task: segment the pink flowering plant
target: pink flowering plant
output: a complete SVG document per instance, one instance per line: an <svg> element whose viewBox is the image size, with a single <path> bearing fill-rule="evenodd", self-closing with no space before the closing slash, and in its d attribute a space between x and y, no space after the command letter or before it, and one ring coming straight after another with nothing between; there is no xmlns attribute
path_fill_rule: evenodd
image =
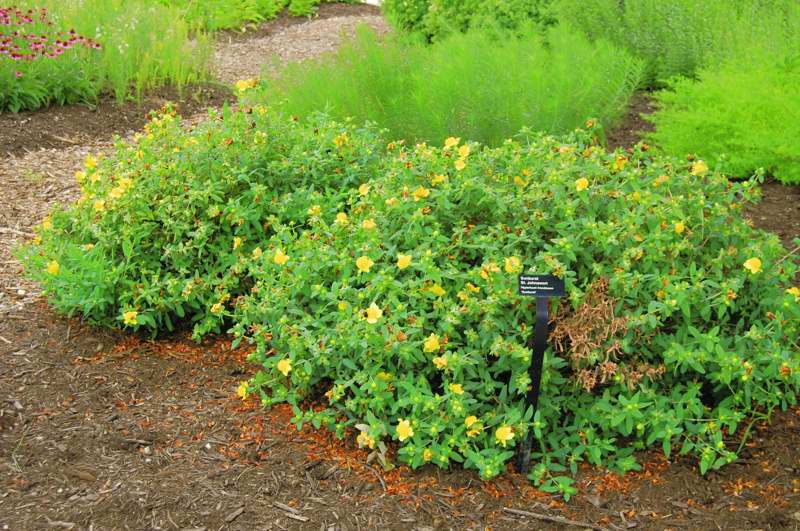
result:
<svg viewBox="0 0 800 531"><path fill-rule="evenodd" d="M80 35L73 29L63 32L56 29L45 8L23 10L13 7L8 8L0 7L0 109L15 112L26 109L34 109L54 102L60 104L91 100L96 94L96 80L87 56L102 47L97 41Z"/></svg>

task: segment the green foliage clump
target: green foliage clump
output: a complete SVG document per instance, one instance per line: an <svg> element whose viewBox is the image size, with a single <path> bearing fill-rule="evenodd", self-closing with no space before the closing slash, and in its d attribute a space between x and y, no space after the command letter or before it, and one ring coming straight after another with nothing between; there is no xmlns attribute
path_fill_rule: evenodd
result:
<svg viewBox="0 0 800 531"><path fill-rule="evenodd" d="M244 259L243 268L254 282L248 294L225 310L235 323L233 332L257 346L253 358L264 366L245 388L268 405L286 401L295 407L296 422L323 425L382 454L381 442L397 440L399 459L413 466L462 464L488 479L502 472L517 443L532 429L536 440L531 480L568 495L570 475L584 462L626 471L637 467L633 451L651 446L699 457L701 472L733 462L738 448L729 441L752 415L794 403L800 382L800 288L789 288L797 269L776 237L751 228L741 216L742 205L759 197L756 180L731 185L724 176L708 172L704 164L650 156L640 145L629 155L604 152L585 131L561 138L528 133L493 150L449 139L444 148L390 143L384 167L371 181L351 190L339 212L310 211L304 224L276 224L259 257ZM539 411L534 415L524 407L531 356L527 343L536 311L534 301L516 295L518 273L553 274L565 280L569 295L557 305L552 350L546 355Z"/></svg>
<svg viewBox="0 0 800 531"><path fill-rule="evenodd" d="M0 55L0 111L30 110L53 103L94 102L100 93L111 92L120 100L141 95L142 91L164 85L180 86L205 79L212 45L206 35L196 32L190 35L190 27L182 18L178 9L153 4L145 0L37 0L23 2L21 10L33 9L38 15L40 8L46 9L47 19L41 23L53 23L45 28L46 36L66 41L73 35L81 36L99 45L99 49L75 45L54 57L42 55L23 60L14 60L8 55ZM18 27L13 25L0 27L0 43Z"/></svg>
<svg viewBox="0 0 800 531"><path fill-rule="evenodd" d="M285 8L291 16L312 16L320 4L332 1L341 1L345 3L352 3L358 0L199 0L156 0L162 4L180 7L183 11L185 19L193 25L210 30L237 29L252 23L257 23L275 19Z"/></svg>
<svg viewBox="0 0 800 531"><path fill-rule="evenodd" d="M800 55L778 64L769 59L746 65L735 63L720 68L703 70L696 81L684 78L675 80L668 89L655 94L660 107L658 112L647 118L657 128L649 136L650 140L668 153L680 156L691 153L705 158L725 172L737 176L745 176L762 167L781 182L800 184Z"/></svg>
<svg viewBox="0 0 800 531"><path fill-rule="evenodd" d="M593 43L566 28L554 28L544 37L532 32L521 38L495 42L485 31L455 34L430 46L390 38L382 43L370 30L361 28L355 39L345 43L337 53L317 60L288 65L277 75L251 94L249 101L279 102L286 112L302 116L324 109L336 118L352 117L358 122L370 120L388 129L390 137L418 141L438 141L452 134L494 145L499 144L524 126L553 133L562 133L579 126L590 116L597 116L606 124L611 124L623 111L640 78L641 64L626 53L605 42Z"/></svg>
<svg viewBox="0 0 800 531"><path fill-rule="evenodd" d="M552 22L549 12L550 0L385 0L381 5L384 13L394 26L402 31L420 34L431 40L437 40L452 32L463 32L478 28L516 32L532 25L544 26Z"/></svg>
<svg viewBox="0 0 800 531"><path fill-rule="evenodd" d="M120 143L110 158L87 157L86 170L76 174L84 195L73 207L55 210L40 228L37 244L25 250L31 276L40 281L55 309L68 315L78 315L91 322L109 326L125 325L152 330L170 330L180 321L193 320L198 335L222 329L221 307L246 289L241 261L270 235L275 224L304 223L307 209L316 204L335 210L341 188L356 185L371 176L378 151L373 132L327 121L314 120L302 126L292 120L278 117L259 107L250 114L227 111L189 132L170 113L153 120L132 144Z"/></svg>
<svg viewBox="0 0 800 531"><path fill-rule="evenodd" d="M773 408L794 405L800 381L800 287L790 285L799 270L776 238L751 228L741 216L743 205L758 198L757 180L732 184L700 162L654 156L642 146L610 154L597 145L594 128L558 137L526 131L494 149L448 137L443 148L394 141L386 146L371 128L359 129L319 116L300 121L257 107L223 113L188 131L170 113L154 119L143 134L100 161L90 157L78 176L84 195L73 207L55 210L37 230L37 239L21 252L29 275L41 282L56 310L109 326L158 331L192 320L197 336L230 328L238 342L250 341L263 370L241 388L267 405L284 402L294 405L297 423L324 425L385 457L387 442L396 440L399 459L411 465L462 463L488 479L502 472L516 445L532 429L536 442L531 479L550 490L570 495L570 476L583 461L625 471L637 467L633 451L651 446L699 457L701 472L732 462L738 450L730 440L745 433L748 420L765 418ZM565 280L569 296L553 304L555 327L545 362L540 409L535 415L524 407L530 357L526 344L535 312L533 301L515 295L518 273L554 274Z"/></svg>
<svg viewBox="0 0 800 531"><path fill-rule="evenodd" d="M727 0L557 0L553 14L560 20L581 28L590 38L605 38L647 60L646 80L649 85L659 85L675 75L693 76L699 68L716 65L732 58L740 59L756 55L786 56L787 51L797 51L800 41L800 5L794 0L741 0L734 2Z"/></svg>

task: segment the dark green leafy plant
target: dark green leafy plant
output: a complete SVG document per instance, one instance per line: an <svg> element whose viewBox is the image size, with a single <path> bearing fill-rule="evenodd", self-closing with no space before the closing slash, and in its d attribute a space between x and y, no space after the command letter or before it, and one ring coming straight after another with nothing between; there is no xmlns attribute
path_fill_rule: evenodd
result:
<svg viewBox="0 0 800 531"><path fill-rule="evenodd" d="M608 39L646 61L646 73L645 80L648 85L660 85L675 75L693 76L700 68L717 65L731 59L739 60L755 56L785 57L789 53L796 53L800 44L800 5L794 0L741 0L734 2L727 0L556 0L554 12L558 19L582 29L589 37Z"/></svg>

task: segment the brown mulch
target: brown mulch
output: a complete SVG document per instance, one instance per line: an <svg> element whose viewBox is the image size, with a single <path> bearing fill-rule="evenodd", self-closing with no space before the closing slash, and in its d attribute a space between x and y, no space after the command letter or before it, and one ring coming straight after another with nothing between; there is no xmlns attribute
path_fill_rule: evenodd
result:
<svg viewBox="0 0 800 531"><path fill-rule="evenodd" d="M254 403L236 398L235 389L256 369L245 361L247 350L230 348L229 338L212 338L197 345L181 334L156 341L94 328L54 315L31 285L20 278L19 265L9 254L54 203L74 200L73 174L86 153L107 148L111 133L124 134L131 129L124 121L119 128L88 139L84 144L41 145L35 135L13 156L0 156L0 217L0 530L71 529L310 529L356 530L365 529L576 529L576 523L609 529L800 529L800 408L776 414L771 425L758 425L739 462L702 478L694 460L674 458L670 463L656 453L640 455L644 470L620 476L586 466L578 475L579 494L568 503L532 488L528 480L513 472L486 484L472 471L435 469L382 471L348 440L340 442L323 430L294 430L287 406L265 412ZM767 184L764 201L751 216L757 226L778 232L784 240L800 237L799 188ZM58 135L70 138L112 119L117 108L65 122ZM608 135L622 146L635 143L640 112L648 112L645 98L619 130ZM25 124L45 135L62 109L54 109ZM307 22L303 20L251 34L260 39ZM323 6L323 13L357 6Z"/></svg>

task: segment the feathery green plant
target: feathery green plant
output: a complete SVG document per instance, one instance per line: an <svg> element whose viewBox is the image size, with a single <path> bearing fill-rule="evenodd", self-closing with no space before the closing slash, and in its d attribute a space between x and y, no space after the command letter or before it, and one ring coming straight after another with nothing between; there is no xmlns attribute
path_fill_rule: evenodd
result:
<svg viewBox="0 0 800 531"><path fill-rule="evenodd" d="M325 109L337 118L353 117L357 122L372 121L389 130L389 137L416 141L439 142L447 136L455 135L497 146L524 126L552 133L569 131L593 116L610 123L618 117L640 80L641 63L607 42L592 43L578 33L565 28L552 29L544 38L531 29L522 38L496 41L485 31L455 34L431 46L390 38L382 44L372 31L361 28L355 39L345 43L338 53L315 61L290 65L247 98L281 103L287 112L303 116Z"/></svg>

